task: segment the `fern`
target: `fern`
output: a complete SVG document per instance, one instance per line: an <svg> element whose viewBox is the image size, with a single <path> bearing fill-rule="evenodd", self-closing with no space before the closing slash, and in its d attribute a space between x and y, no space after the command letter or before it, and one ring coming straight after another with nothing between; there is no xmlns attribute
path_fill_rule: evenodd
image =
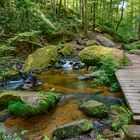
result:
<svg viewBox="0 0 140 140"><path fill-rule="evenodd" d="M5 44L1 44L3 45L0 45L0 54L7 53L8 52L15 51L15 47Z"/></svg>
<svg viewBox="0 0 140 140"><path fill-rule="evenodd" d="M8 44L10 44L14 41L20 40L20 41L24 39L29 39L31 37L35 36L39 33L41 32L38 31L30 31L32 32L27 32L19 33L15 35L13 35L15 36L9 39L8 38L8 42L7 40Z"/></svg>
<svg viewBox="0 0 140 140"><path fill-rule="evenodd" d="M123 125L129 124L131 121L132 112L127 108L125 104L120 105L122 106L118 105L111 106L111 109L116 111L117 115L116 113L116 116L112 117L111 120L113 129L117 131L121 129Z"/></svg>

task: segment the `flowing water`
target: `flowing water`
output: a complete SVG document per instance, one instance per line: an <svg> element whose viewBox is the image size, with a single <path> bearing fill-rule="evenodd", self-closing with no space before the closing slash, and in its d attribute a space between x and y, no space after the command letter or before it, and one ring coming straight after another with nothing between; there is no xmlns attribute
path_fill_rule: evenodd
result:
<svg viewBox="0 0 140 140"><path fill-rule="evenodd" d="M67 69L65 70L50 70L43 72L42 73L38 75L38 77L42 82L42 84L34 89L34 90L38 91L46 89L47 90L51 90L56 92L62 95L62 97L60 101L57 106L48 113L46 114L42 114L34 116L28 118L24 118L13 116L8 119L4 122L5 129L8 131L18 132L22 130L27 130L29 131L26 136L31 140L40 140L42 136L48 135L47 136L51 137L52 133L52 132L56 127L65 123L68 123L72 121L87 118L78 108L78 105L79 101L86 99L93 99L99 101L101 101L109 105L116 104L120 103L121 93L110 93L107 87L94 87L92 82L94 82L91 80L81 81L76 78L80 75L87 73L85 70L74 70L65 68ZM25 136L23 139L27 140L26 139Z"/></svg>

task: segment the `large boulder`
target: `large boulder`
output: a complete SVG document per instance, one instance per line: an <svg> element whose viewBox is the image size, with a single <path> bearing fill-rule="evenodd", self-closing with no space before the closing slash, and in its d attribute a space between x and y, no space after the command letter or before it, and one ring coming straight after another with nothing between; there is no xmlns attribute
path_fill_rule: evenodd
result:
<svg viewBox="0 0 140 140"><path fill-rule="evenodd" d="M40 48L35 51L35 52L28 56L28 57L25 61L25 65L23 69L23 71L35 70L42 69L48 66L52 65L56 63L58 59L57 48L54 46L47 46L49 47Z"/></svg>
<svg viewBox="0 0 140 140"><path fill-rule="evenodd" d="M104 57L110 57L116 64L121 65L123 64L125 57L125 55L123 51L121 50L110 48L102 47L104 46L92 45L94 46L87 47L80 52L79 55L80 58L82 62L84 62L86 65L91 66L99 65L101 61Z"/></svg>
<svg viewBox="0 0 140 140"><path fill-rule="evenodd" d="M39 93L41 92L33 92L15 91L6 91L1 93L0 94L0 105L8 105L8 108L11 113L20 116L25 117L41 113L46 112L52 107L54 107L56 103L58 98L57 97L53 92L45 92Z"/></svg>
<svg viewBox="0 0 140 140"><path fill-rule="evenodd" d="M90 101L86 101L82 103L79 107L85 114L91 117L99 117L100 118L108 116L108 107L102 103L94 100L88 100Z"/></svg>
<svg viewBox="0 0 140 140"><path fill-rule="evenodd" d="M140 140L140 125L124 125L122 128L125 134L127 140Z"/></svg>
<svg viewBox="0 0 140 140"><path fill-rule="evenodd" d="M73 137L79 135L88 131L92 129L93 127L93 123L91 121L84 119L85 120L76 121L66 124L63 125L56 128L53 132L53 139L56 140L60 140Z"/></svg>
<svg viewBox="0 0 140 140"><path fill-rule="evenodd" d="M96 38L97 41L102 45L106 47L114 47L115 45L115 43L113 42L108 38L102 35L97 35Z"/></svg>

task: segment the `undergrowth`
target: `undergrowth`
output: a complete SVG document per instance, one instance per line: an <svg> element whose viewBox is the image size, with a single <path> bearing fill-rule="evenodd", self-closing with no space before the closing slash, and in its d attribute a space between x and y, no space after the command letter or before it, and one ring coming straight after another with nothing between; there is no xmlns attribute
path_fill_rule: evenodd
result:
<svg viewBox="0 0 140 140"><path fill-rule="evenodd" d="M100 65L102 66L98 67L97 72L98 72L100 76L94 80L94 84L97 85L105 85L111 88L115 89L119 89L119 85L116 78L115 73L116 71L119 67L114 61L111 57L103 57L100 62Z"/></svg>
<svg viewBox="0 0 140 140"><path fill-rule="evenodd" d="M140 49L140 41L137 41L139 42L135 42L130 44L125 44L123 48L128 51L136 49Z"/></svg>
<svg viewBox="0 0 140 140"><path fill-rule="evenodd" d="M121 104L123 105L115 105L111 106L111 110L114 110L116 115L114 116L110 119L112 124L112 126L115 131L119 131L122 127L124 125L126 125L130 123L131 121L132 112L129 110L125 104Z"/></svg>

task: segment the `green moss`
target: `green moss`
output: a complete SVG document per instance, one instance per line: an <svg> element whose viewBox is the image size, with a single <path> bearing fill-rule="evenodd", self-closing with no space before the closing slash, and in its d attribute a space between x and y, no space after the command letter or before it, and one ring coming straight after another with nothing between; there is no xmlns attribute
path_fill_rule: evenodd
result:
<svg viewBox="0 0 140 140"><path fill-rule="evenodd" d="M100 116L104 116L105 114L105 117L108 112L108 110L104 105L102 106L96 107L95 109L91 109L87 110L94 116L98 116L96 117Z"/></svg>
<svg viewBox="0 0 140 140"><path fill-rule="evenodd" d="M21 101L13 100L9 102L8 108L10 112L16 115L24 117L33 115L41 113L46 112L52 107L54 107L57 100L56 95L52 92L47 92L46 95L47 96L42 98L38 101L37 101L36 105L32 105L25 103Z"/></svg>
<svg viewBox="0 0 140 140"><path fill-rule="evenodd" d="M95 79L93 83L93 85L105 85L109 87L114 90L114 85L116 89L116 86L118 90L119 88L119 84L118 86L117 80L115 74L116 71L119 67L120 66L116 64L112 58L113 57L105 57L101 59L100 64L101 66L97 69L97 73L98 72L100 76Z"/></svg>
<svg viewBox="0 0 140 140"><path fill-rule="evenodd" d="M88 47L82 50L79 54L81 61L85 63L88 66L93 66L98 65L98 67L101 63L102 59L110 57L116 64L121 65L123 63L124 55L123 51L122 51L115 49L105 47L101 46L94 45L89 47Z"/></svg>
<svg viewBox="0 0 140 140"><path fill-rule="evenodd" d="M42 48L36 50L33 54L29 55L25 62L24 70L23 71L33 70L42 69L48 66L52 65L56 63L58 59L57 48L54 46L50 46Z"/></svg>
<svg viewBox="0 0 140 140"><path fill-rule="evenodd" d="M68 56L76 53L76 51L75 47L71 44L66 44L68 45L65 45L61 51L61 54L64 56Z"/></svg>
<svg viewBox="0 0 140 140"><path fill-rule="evenodd" d="M84 126L83 124L83 131L86 131L93 128L93 124L90 122L86 122Z"/></svg>
<svg viewBox="0 0 140 140"><path fill-rule="evenodd" d="M84 133L92 129L93 128L93 124L92 121L86 120L81 120L79 121L75 121L68 124L63 124L65 125L60 126L54 130L53 135L53 140L60 140L73 137Z"/></svg>
<svg viewBox="0 0 140 140"><path fill-rule="evenodd" d="M45 137L41 140L51 140L46 136L43 136Z"/></svg>
<svg viewBox="0 0 140 140"><path fill-rule="evenodd" d="M92 100L84 102L81 106L80 104L80 109L87 115L91 117L99 117L100 118L108 116L108 107L102 103Z"/></svg>
<svg viewBox="0 0 140 140"><path fill-rule="evenodd" d="M5 81L7 79L14 78L18 77L18 73L16 71L12 70L8 69L10 70L6 70L0 71L0 82L3 81Z"/></svg>

